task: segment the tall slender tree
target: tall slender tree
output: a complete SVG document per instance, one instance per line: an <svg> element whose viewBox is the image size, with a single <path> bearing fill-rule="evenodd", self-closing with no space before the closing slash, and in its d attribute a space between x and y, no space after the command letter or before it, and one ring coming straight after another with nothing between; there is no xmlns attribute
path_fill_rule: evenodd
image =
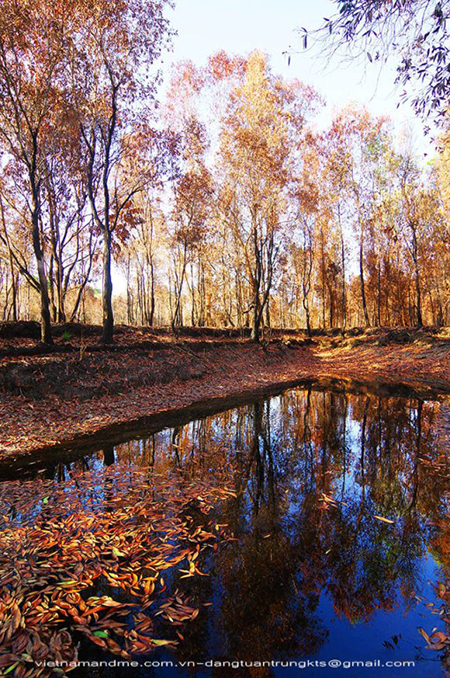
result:
<svg viewBox="0 0 450 678"><path fill-rule="evenodd" d="M41 337L43 342L52 344L47 272L44 255L44 242L41 230L42 188L45 175L45 161L51 142L51 135L61 104L58 87L61 83L64 67L64 58L68 44L68 36L73 28L73 3L60 1L36 3L28 0L19 3L12 0L3 0L0 4L0 138L6 152L22 173L27 185L26 204L29 222L29 235L32 245L37 269L36 284L39 290L41 302Z"/></svg>
<svg viewBox="0 0 450 678"><path fill-rule="evenodd" d="M113 3L103 0L86 3L85 21L74 40L71 87L72 103L78 114L79 126L85 150L88 196L94 221L103 238L103 328L102 341L110 344L113 340L114 321L112 303L112 242L123 211L145 182L145 176L138 177L130 171L130 163L126 159L130 150L129 133L136 121L148 115L148 104L154 96L157 77L150 78L149 70L161 53L169 34L168 20L163 15L169 0L119 0Z"/></svg>

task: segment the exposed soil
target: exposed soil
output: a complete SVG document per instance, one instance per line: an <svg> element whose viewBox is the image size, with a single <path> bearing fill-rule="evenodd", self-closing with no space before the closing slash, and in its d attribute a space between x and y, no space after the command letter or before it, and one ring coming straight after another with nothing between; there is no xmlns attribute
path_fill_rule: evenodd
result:
<svg viewBox="0 0 450 678"><path fill-rule="evenodd" d="M422 330L354 330L343 336L338 333L316 333L311 342L304 334L272 332L262 345L256 347L236 331L186 330L175 338L166 330L118 328L115 347L103 347L98 344L99 328L74 325L59 326L54 349L39 345L34 324L0 324L0 461L25 456L31 461L33 452L73 440L88 440L100 431L115 432L125 423L130 427L159 421L186 408L199 407L220 408L236 398L241 399L267 390L301 382L311 382L318 386L431 398L439 397L445 402L450 391L450 332L433 328ZM441 425L444 433L450 426L447 406L442 410Z"/></svg>

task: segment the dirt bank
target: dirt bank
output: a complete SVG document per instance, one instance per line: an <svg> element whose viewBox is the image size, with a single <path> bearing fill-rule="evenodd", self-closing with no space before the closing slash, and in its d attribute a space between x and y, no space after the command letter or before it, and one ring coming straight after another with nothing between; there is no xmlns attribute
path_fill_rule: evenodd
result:
<svg viewBox="0 0 450 678"><path fill-rule="evenodd" d="M31 460L34 450L56 446L74 439L87 441L99 431L115 433L121 425L128 423L129 428L161 422L169 415L182 412L184 408L218 408L231 402L266 390L300 382L311 382L319 386L402 394L412 393L420 397L435 397L450 393L450 340L445 331L375 330L363 333L358 330L343 337L330 334L314 337L310 344L303 335L281 335L261 346L252 345L245 338L223 335L208 336L206 331L194 336L173 338L163 332L121 329L116 347L108 349L98 346L96 332L73 333L60 332L55 349L51 351L39 346L33 337L0 338L0 450L0 460L24 455Z"/></svg>

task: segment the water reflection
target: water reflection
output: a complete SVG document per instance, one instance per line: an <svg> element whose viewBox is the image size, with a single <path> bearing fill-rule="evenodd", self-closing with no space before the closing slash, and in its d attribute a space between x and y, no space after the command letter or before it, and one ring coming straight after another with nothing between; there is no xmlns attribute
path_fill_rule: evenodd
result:
<svg viewBox="0 0 450 678"><path fill-rule="evenodd" d="M433 429L438 408L432 403L406 399L295 389L279 396L156 433L145 439L108 447L72 465L93 468L116 463L149 467L149 473L179 470L187 477L208 478L225 471L233 481L238 495L215 520L228 524L238 540L210 556L209 577L190 581L193 595L214 605L191 626L178 652L180 660L205 660L218 657L250 661L338 656L343 648L359 642L354 657L392 659L392 643L384 645L393 634L405 643L399 645L403 660L415 658L415 646L424 646L416 630L417 624L443 627L442 615L433 618L416 596L431 594L428 579L448 578L450 561L448 508L444 478L424 464L438 458L439 452ZM67 470L61 466L47 470L46 475L62 481ZM442 675L436 663L431 674L416 668L414 675ZM257 674L244 671L236 675L279 675L274 668ZM115 487L101 487L104 496L112 496Z"/></svg>
<svg viewBox="0 0 450 678"><path fill-rule="evenodd" d="M447 524L447 506L442 478L423 465L421 459L433 460L439 454L433 430L436 405L413 400L309 391L292 390L284 395L158 433L145 440L126 443L104 453L104 463L118 462L152 467L162 471L180 467L187 476L208 476L227 467L239 494L219 520L228 524L240 540L212 558L209 586L214 605L208 624L199 625L180 651L184 657L233 657L246 660L316 656L339 640L329 629L332 617L352 626L382 624L386 614L396 614L397 633L420 646L416 632L417 596L427 588L427 580L440 564L446 572L449 564L448 541L436 536L436 525ZM380 640L373 644L367 631L367 655L381 653ZM404 621L409 611L413 621Z"/></svg>

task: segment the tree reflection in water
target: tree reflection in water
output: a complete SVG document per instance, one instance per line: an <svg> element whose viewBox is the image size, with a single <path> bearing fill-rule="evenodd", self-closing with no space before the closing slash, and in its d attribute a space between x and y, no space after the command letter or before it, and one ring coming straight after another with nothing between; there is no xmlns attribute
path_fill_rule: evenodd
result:
<svg viewBox="0 0 450 678"><path fill-rule="evenodd" d="M188 635L180 650L180 658L220 656L248 660L297 658L316 653L329 636L329 621L318 607L322 595L331 601L336 617L355 623L368 623L377 611L389 611L401 606L407 612L423 583L421 561L431 546L447 577L449 562L448 515L443 478L422 463L422 459L432 460L439 454L433 430L436 405L415 400L295 389L280 396L216 415L167 431L105 451L105 463L140 464L159 471L179 469L185 474L207 478L226 469L237 487L237 499L229 502L215 520L228 524L238 540L210 558L210 579L192 582L192 593L203 591L215 604ZM439 533L430 523L442 527Z"/></svg>

